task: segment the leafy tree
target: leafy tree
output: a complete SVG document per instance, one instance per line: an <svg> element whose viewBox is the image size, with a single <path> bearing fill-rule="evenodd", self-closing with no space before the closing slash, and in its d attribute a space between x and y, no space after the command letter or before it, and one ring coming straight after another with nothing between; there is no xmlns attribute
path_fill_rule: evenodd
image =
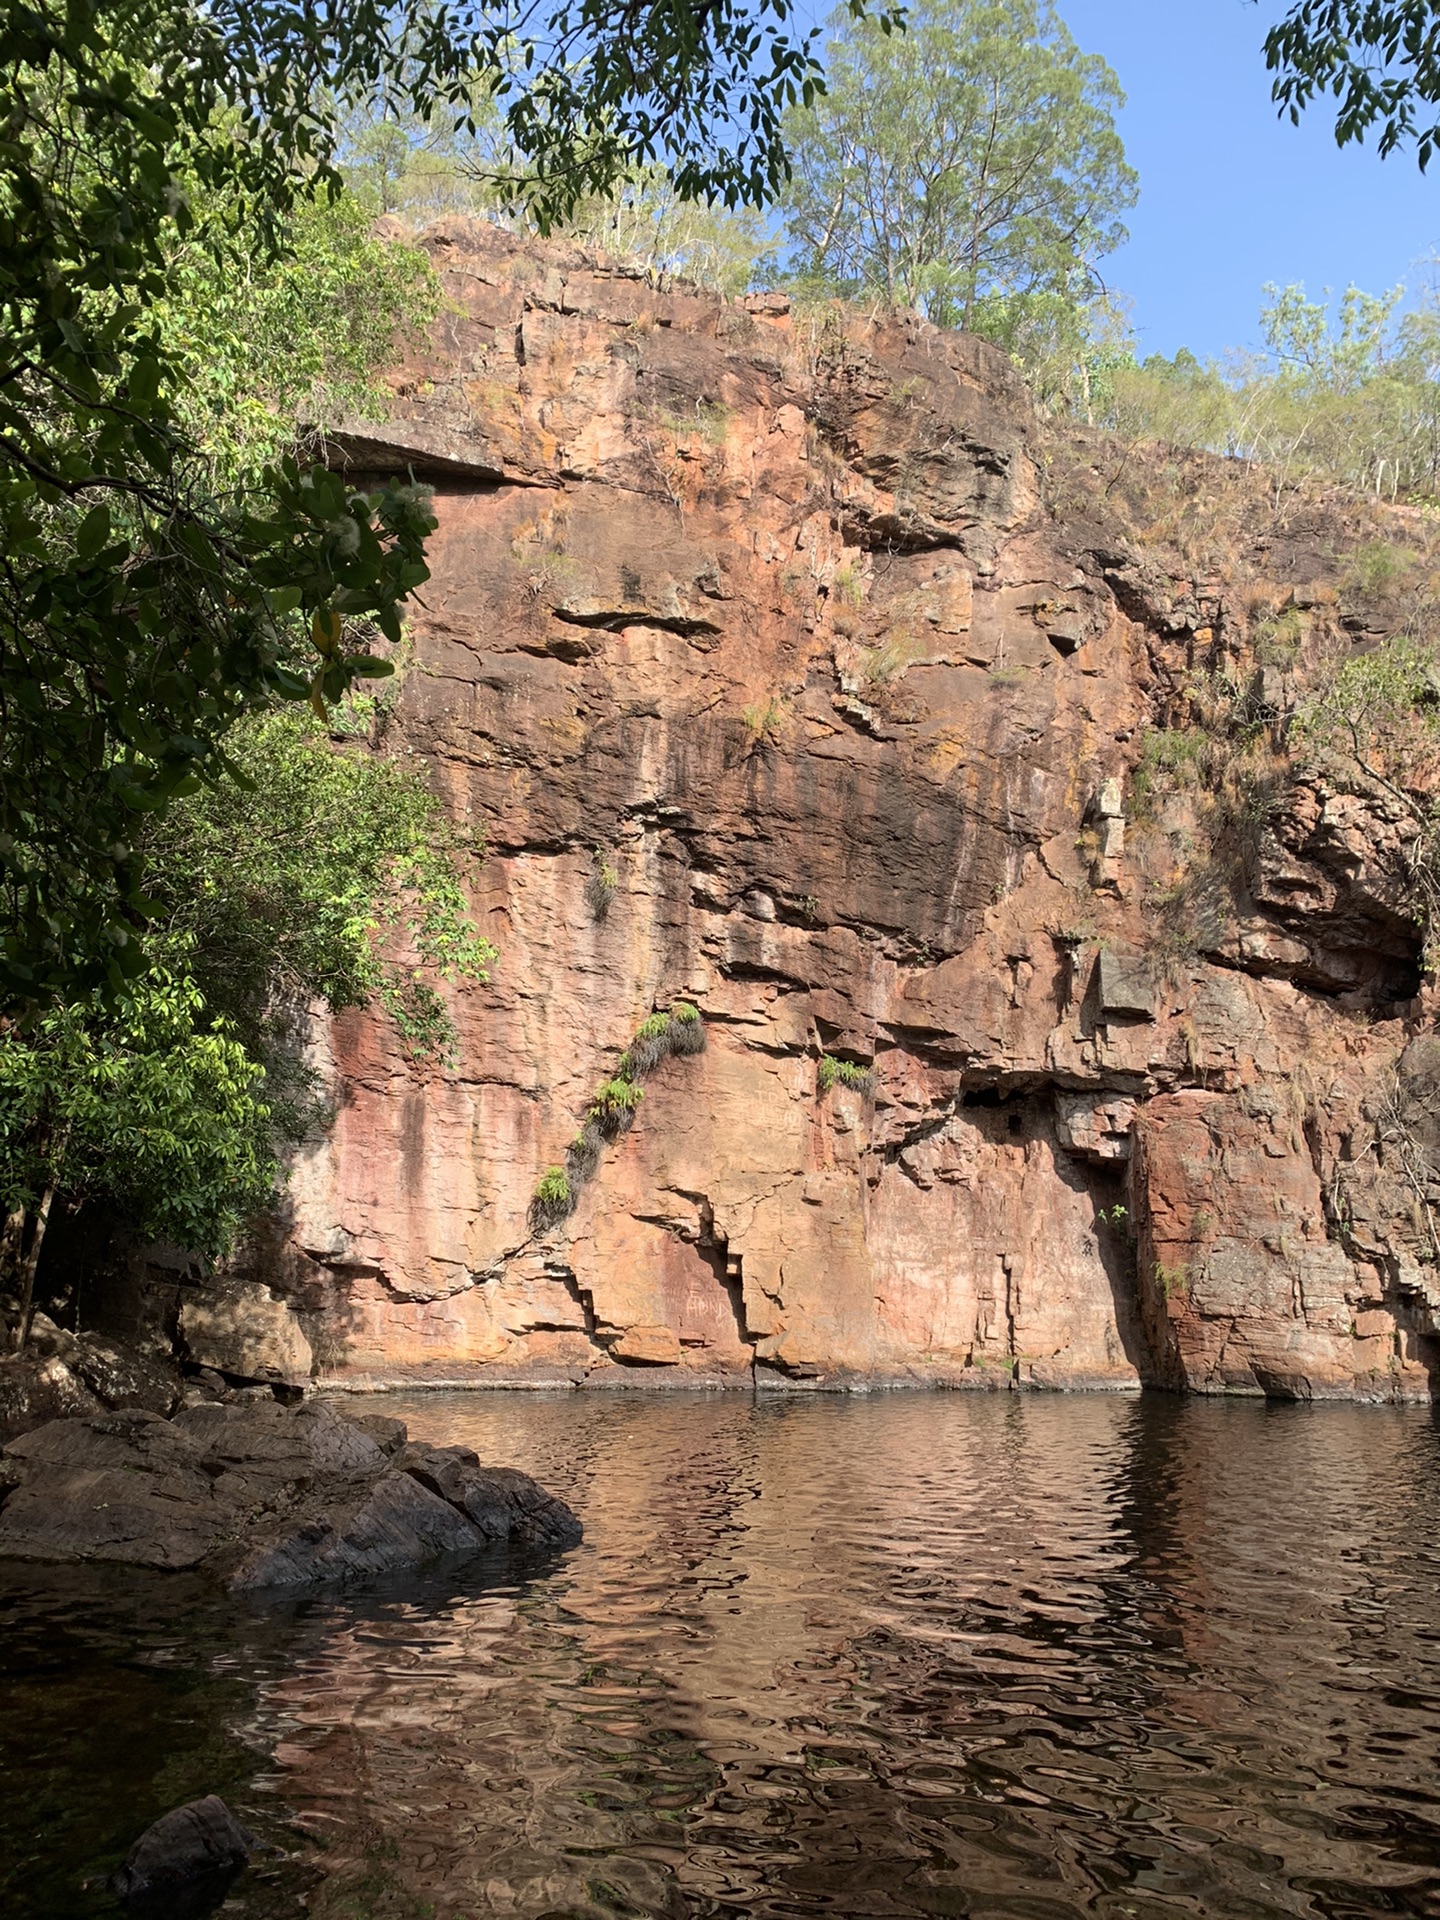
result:
<svg viewBox="0 0 1440 1920"><path fill-rule="evenodd" d="M518 231L555 231L586 245L639 262L651 276L676 276L732 294L778 273L777 248L764 213L755 206L730 207L682 197L664 167L654 163L633 168L604 192L579 199L562 217L541 219L524 201L524 160L507 141L505 127L492 103L480 101L469 133L422 124L413 116L385 118L373 112L356 113L347 122L342 156L345 179L359 200L374 211L425 220L449 212L482 212Z"/></svg>
<svg viewBox="0 0 1440 1920"><path fill-rule="evenodd" d="M20 1347L28 1340L37 1266L57 1190L75 1204L103 1198L125 1214L142 1236L216 1252L266 1199L275 1177L269 1109L262 1095L262 1071L224 1021L203 1023L204 1005L192 980L156 966L111 999L50 1010L24 1037L13 1032L0 1042L0 1191L7 1219L0 1240L0 1282L12 1294Z"/></svg>
<svg viewBox="0 0 1440 1920"><path fill-rule="evenodd" d="M536 14L415 0L301 0L0 0L0 739L0 1005L18 1008L75 997L99 980L112 992L144 971L148 917L136 825L191 785L223 774L225 737L240 715L288 697L333 703L360 673L387 670L368 647L372 624L396 641L403 601L426 577L422 546L432 523L424 500L402 486L364 497L280 459L249 487L221 490L189 435L195 356L174 324L198 248L223 280L282 256L297 206L335 187L338 132L347 107L377 99L424 118L469 122L475 98L490 95L521 165L512 185L544 226L641 165L664 164L678 193L735 202L772 194L784 174L781 115L818 84L809 38L792 31L791 0L653 0L641 10L594 0L554 0Z"/></svg>
<svg viewBox="0 0 1440 1920"><path fill-rule="evenodd" d="M439 281L424 251L376 234L366 205L349 193L300 202L288 218L284 251L273 258L247 262L241 270L192 240L178 245L169 267L170 291L151 307L151 318L179 372L175 400L178 423L215 492L257 484L265 466L312 439L316 429L348 415L382 415L390 396L376 383L377 370L392 361L398 341L421 333L439 309Z"/></svg>
<svg viewBox="0 0 1440 1920"><path fill-rule="evenodd" d="M1094 263L1125 238L1120 216L1137 192L1112 116L1124 97L1104 61L1081 53L1048 0L922 0L902 36L885 32L885 21L848 23L843 11L832 17L827 94L789 119L794 174L784 199L798 274L844 292L870 291L917 306L939 323L1014 330L1028 308L1058 301L1073 309L1094 292Z"/></svg>
<svg viewBox="0 0 1440 1920"><path fill-rule="evenodd" d="M319 998L334 1012L380 1000L414 1058L448 1059L455 1037L434 979L486 980L496 952L472 924L462 879L482 850L479 838L454 825L413 761L354 742L340 747L310 715L282 712L243 722L229 752L240 776L181 799L153 829L148 848L159 947L183 954L210 1013L221 1016L272 1074L286 1069L295 1014ZM354 699L341 708L341 718L356 719Z"/></svg>
<svg viewBox="0 0 1440 1920"><path fill-rule="evenodd" d="M647 168L619 185L609 194L579 205L566 218L563 230L583 244L638 261L652 277L680 277L734 296L779 275L778 251L763 213L753 208L730 209L682 199L660 168Z"/></svg>
<svg viewBox="0 0 1440 1920"><path fill-rule="evenodd" d="M1337 102L1335 128L1338 145L1362 140L1378 126L1381 156L1413 142L1422 171L1440 143L1440 37L1433 0L1294 0L1283 20L1268 32L1265 43L1267 64L1275 75L1273 96L1293 121L1320 96L1329 95Z"/></svg>
<svg viewBox="0 0 1440 1920"><path fill-rule="evenodd" d="M1422 287L1410 307L1402 309L1403 288L1375 297L1349 287L1336 304L1309 300L1302 285L1271 286L1260 317L1267 354L1232 357L1228 365L1200 365L1189 353L1118 367L1112 374L1102 420L1127 436L1199 447L1262 463L1281 476L1317 472L1381 496L1432 499L1440 493L1440 286Z"/></svg>
<svg viewBox="0 0 1440 1920"><path fill-rule="evenodd" d="M242 720L228 745L239 779L200 788L149 825L146 847L155 912L149 968L113 996L92 994L0 1037L0 1287L13 1301L24 1340L41 1246L56 1197L71 1208L103 1201L141 1237L169 1239L203 1254L219 1254L271 1194L284 1156L321 1118L318 1086L303 1057L304 1015L319 1002L333 1011L377 1001L388 1011L413 1059L446 1060L455 1037L439 982L486 979L496 952L474 926L463 890L464 869L477 847L454 828L413 765L355 742L338 744L303 710Z"/></svg>

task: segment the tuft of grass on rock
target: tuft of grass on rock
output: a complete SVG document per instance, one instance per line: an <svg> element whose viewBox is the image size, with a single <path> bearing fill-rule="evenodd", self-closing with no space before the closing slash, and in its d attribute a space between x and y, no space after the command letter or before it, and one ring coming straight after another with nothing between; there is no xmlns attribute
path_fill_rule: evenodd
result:
<svg viewBox="0 0 1440 1920"><path fill-rule="evenodd" d="M575 1205L575 1196L565 1169L553 1165L545 1171L535 1187L530 1206L531 1222L538 1231L557 1224L569 1216Z"/></svg>
<svg viewBox="0 0 1440 1920"><path fill-rule="evenodd" d="M839 1084L866 1096L874 1091L875 1075L872 1070L827 1054L821 1056L817 1074L817 1086L820 1096L826 1094Z"/></svg>

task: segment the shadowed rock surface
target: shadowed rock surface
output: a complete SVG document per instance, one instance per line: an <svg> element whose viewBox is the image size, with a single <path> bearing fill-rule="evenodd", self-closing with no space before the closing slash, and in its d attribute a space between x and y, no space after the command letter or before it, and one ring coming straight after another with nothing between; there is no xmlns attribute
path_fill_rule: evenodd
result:
<svg viewBox="0 0 1440 1920"><path fill-rule="evenodd" d="M219 1797L212 1794L167 1813L149 1827L132 1849L111 1883L130 1913L160 1920L184 1920L210 1910L244 1866L258 1843Z"/></svg>
<svg viewBox="0 0 1440 1920"><path fill-rule="evenodd" d="M386 1451L371 1433L321 1404L290 1409L272 1402L192 1407L169 1420L142 1410L57 1420L9 1443L0 1458L5 1494L0 1511L0 1554L50 1561L106 1561L173 1570L200 1569L237 1591L369 1580L497 1545L555 1548L576 1544L582 1531L570 1510L521 1473L482 1467L473 1452L402 1444Z"/></svg>

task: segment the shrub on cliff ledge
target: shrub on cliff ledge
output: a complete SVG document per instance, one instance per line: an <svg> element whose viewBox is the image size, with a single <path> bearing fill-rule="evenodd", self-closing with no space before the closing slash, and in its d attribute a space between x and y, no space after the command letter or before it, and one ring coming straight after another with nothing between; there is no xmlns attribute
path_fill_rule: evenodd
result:
<svg viewBox="0 0 1440 1920"><path fill-rule="evenodd" d="M543 1230L567 1218L574 1208L575 1198L565 1170L559 1167L550 1167L542 1176L535 1188L530 1207L531 1223L538 1230Z"/></svg>
<svg viewBox="0 0 1440 1920"><path fill-rule="evenodd" d="M817 1073L817 1091L823 1096L839 1084L865 1096L874 1090L875 1078L874 1071L825 1053L821 1058Z"/></svg>

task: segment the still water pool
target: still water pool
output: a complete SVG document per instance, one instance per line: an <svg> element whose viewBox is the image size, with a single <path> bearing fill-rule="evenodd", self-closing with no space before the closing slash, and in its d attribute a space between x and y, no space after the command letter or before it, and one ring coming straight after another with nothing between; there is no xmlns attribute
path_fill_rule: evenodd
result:
<svg viewBox="0 0 1440 1920"><path fill-rule="evenodd" d="M169 1580L8 1570L0 1593L0 1902L23 1920L110 1912L99 1876L158 1811L217 1790L275 1849L234 1888L226 1914L390 1920L647 1916L1236 1916L1440 1915L1440 1426L1424 1411L942 1395L845 1400L495 1395L388 1399L416 1433L528 1469L571 1501L586 1523L585 1545L548 1564L496 1563L401 1593L244 1610Z"/></svg>

